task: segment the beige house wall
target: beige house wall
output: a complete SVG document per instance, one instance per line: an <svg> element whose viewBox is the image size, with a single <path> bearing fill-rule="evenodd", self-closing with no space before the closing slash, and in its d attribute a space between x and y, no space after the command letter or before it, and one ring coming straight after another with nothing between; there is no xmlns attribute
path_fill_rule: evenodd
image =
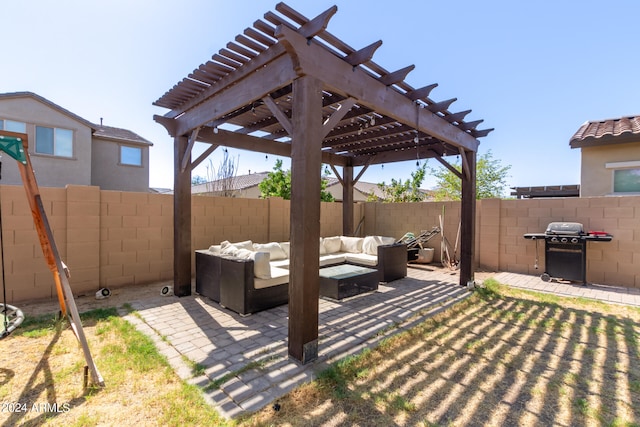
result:
<svg viewBox="0 0 640 427"><path fill-rule="evenodd" d="M84 123L31 97L14 98L4 99L0 103L0 119L6 119L26 123L26 130L29 140L29 151L33 167L38 180L42 186L53 187L63 187L68 184L75 185L91 185L91 128ZM35 153L36 131L36 126L68 129L73 131L73 157L69 158L39 154ZM1 184L6 185L22 185L20 174L16 162L6 156L3 163Z"/></svg>
<svg viewBox="0 0 640 427"><path fill-rule="evenodd" d="M173 195L100 190L89 186L69 186L65 188L42 188L42 199L60 254L71 271L71 285L75 294L91 294L103 286L110 288L171 280L173 276ZM586 230L604 230L614 235L613 242L588 242L587 279L596 283L640 288L640 201L640 196L507 200L489 199L478 201L475 255L476 265L482 269L540 275L544 270L544 241L538 244L538 270L534 269L536 254L534 241L523 239L524 233L543 232L550 221L582 222ZM237 241L250 239L256 242L289 241L289 214L290 202L279 198L251 199L212 197L192 197L192 246L195 251L226 240ZM0 189L4 242L5 277L9 304L38 299L56 299L52 276L44 260L23 187L3 185ZM460 216L460 205L457 201L395 204L357 203L354 210L354 228L362 221L358 235L382 235L400 238L407 232L419 233L439 225L442 217L444 236L453 247L456 243ZM342 203L321 203L321 236L342 235ZM435 260L439 262L442 235L437 235L427 245L435 248Z"/></svg>
<svg viewBox="0 0 640 427"><path fill-rule="evenodd" d="M133 142L126 141L121 142L104 138L94 137L92 143L91 184L105 190L112 190L146 192L149 188L149 145L145 144L137 144ZM134 147L141 149L141 156L142 164L139 166L120 164L120 150L121 146Z"/></svg>
<svg viewBox="0 0 640 427"><path fill-rule="evenodd" d="M581 197L587 197L613 195L613 173L614 169L606 168L607 163L623 162L640 161L640 141L633 143L611 144L593 147L585 147L581 148Z"/></svg>

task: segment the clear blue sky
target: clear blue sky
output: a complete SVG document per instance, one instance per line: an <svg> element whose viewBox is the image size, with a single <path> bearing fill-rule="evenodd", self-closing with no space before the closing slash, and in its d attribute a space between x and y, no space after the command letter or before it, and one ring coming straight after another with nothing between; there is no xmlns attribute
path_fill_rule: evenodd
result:
<svg viewBox="0 0 640 427"><path fill-rule="evenodd" d="M416 67L406 80L415 87L439 83L430 96L437 101L457 97L450 111L473 110L466 120L485 119L480 128L496 128L489 136L481 139L480 155L489 150L505 165L511 165L508 186L578 184L580 175L579 150L569 149L569 139L584 121L640 114L640 57L638 53L640 1L634 0L541 0L535 1L461 0L454 3L428 0L363 1L289 0L287 4L310 18L337 4L338 10L327 29L356 49L380 39L384 42L373 59L390 72L414 63ZM28 0L2 2L3 40L0 59L0 92L32 91L90 121L129 129L155 143L151 151L150 186L173 187L172 140L163 128L152 120L153 115L167 112L151 103L267 12L275 9L276 1L152 0ZM408 177L416 164L410 163L371 167L361 179L372 182ZM276 158L242 151L231 151L234 157L239 155L239 173L271 170ZM221 155L213 153L212 164L217 167ZM207 175L204 165L193 174ZM430 188L435 182L429 178L422 187ZM439 164L431 159L429 165L436 168Z"/></svg>

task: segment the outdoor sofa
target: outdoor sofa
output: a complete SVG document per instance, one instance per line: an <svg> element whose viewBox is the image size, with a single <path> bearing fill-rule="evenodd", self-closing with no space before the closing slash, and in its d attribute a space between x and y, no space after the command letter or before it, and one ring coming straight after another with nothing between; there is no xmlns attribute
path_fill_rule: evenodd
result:
<svg viewBox="0 0 640 427"><path fill-rule="evenodd" d="M245 315L284 304L288 302L289 266L290 242L273 242L260 244L249 241L233 243L226 241L207 249L196 251L196 292L217 302L221 305L240 314ZM407 276L407 244L395 243L395 238L379 236L356 237L340 236L320 238L320 267L347 263L366 267L377 270L379 282L388 282Z"/></svg>

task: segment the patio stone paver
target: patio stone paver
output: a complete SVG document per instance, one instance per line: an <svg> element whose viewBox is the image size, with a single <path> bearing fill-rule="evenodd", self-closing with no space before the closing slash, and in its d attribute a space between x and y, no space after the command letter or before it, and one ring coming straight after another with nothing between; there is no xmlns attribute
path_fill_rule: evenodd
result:
<svg viewBox="0 0 640 427"><path fill-rule="evenodd" d="M288 312L286 305L244 317L222 308L216 303L195 293L190 297L161 296L158 291L169 282L113 290L110 299L97 301L89 296L76 298L79 312L106 306L120 307L121 314L139 330L151 338L179 376L202 389L206 401L215 406L222 416L230 418L265 407L296 387L315 378L319 372L335 361L375 345L385 338L408 328L470 295L466 287L459 287L457 272L425 266L410 269L406 278L380 285L378 291L338 301L320 298L318 359L305 365L287 357ZM544 282L537 276L499 272L476 274L476 282L491 276L502 283L515 287L572 297L591 298L607 302L640 306L640 290L594 284L585 286L568 283ZM24 312L33 315L57 311L57 303L31 303L22 307ZM200 364L204 373L195 377L188 362ZM125 302L137 311L137 315L127 314L122 306ZM220 387L211 389L206 386L217 380L224 380Z"/></svg>

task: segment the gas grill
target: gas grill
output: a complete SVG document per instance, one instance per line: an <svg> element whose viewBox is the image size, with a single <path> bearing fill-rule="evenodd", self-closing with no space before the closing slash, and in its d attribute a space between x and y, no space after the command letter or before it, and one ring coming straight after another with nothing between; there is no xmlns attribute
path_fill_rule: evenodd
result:
<svg viewBox="0 0 640 427"><path fill-rule="evenodd" d="M585 232L581 223L569 222L551 222L544 233L529 233L524 235L524 239L531 239L536 241L536 259L535 268L538 269L538 248L537 241L543 238L545 242L545 273L541 274L541 279L546 282L553 280L566 280L586 284L586 263L587 241L593 241L610 242L614 236L602 231L593 231Z"/></svg>

